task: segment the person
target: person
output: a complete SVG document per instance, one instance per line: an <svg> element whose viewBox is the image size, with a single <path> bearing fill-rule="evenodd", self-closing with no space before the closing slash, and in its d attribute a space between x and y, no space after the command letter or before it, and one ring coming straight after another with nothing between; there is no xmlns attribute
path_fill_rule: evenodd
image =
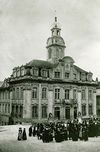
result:
<svg viewBox="0 0 100 152"><path fill-rule="evenodd" d="M18 139L18 141L22 140L22 128L19 128L18 135L17 141Z"/></svg>
<svg viewBox="0 0 100 152"><path fill-rule="evenodd" d="M23 140L27 140L26 129L24 127L22 137Z"/></svg>
<svg viewBox="0 0 100 152"><path fill-rule="evenodd" d="M29 135L31 138L32 134L32 126L30 126L29 129Z"/></svg>

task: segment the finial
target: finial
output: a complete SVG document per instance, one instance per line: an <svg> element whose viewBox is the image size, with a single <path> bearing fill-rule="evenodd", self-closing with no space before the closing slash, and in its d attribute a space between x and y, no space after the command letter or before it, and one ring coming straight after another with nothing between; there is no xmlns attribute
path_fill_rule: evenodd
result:
<svg viewBox="0 0 100 152"><path fill-rule="evenodd" d="M55 22L57 22L56 11L55 9Z"/></svg>

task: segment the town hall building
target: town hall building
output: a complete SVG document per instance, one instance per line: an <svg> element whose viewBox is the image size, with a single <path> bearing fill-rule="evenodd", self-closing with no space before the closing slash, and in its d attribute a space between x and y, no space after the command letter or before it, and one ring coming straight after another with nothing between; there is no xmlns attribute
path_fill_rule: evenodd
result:
<svg viewBox="0 0 100 152"><path fill-rule="evenodd" d="M14 68L12 74L9 78L5 79L3 83L1 83L0 88L0 118L1 122L7 124L11 115L16 123L18 121L24 122L23 121L46 121L51 119L54 120L62 120L75 119L80 116L83 118L88 118L92 116L96 116L96 90L97 82L92 79L92 73L86 71L75 65L75 62L73 58L69 56L65 56L65 52L66 46L64 40L61 36L61 30L59 26L57 21L57 17L55 17L55 22L51 30L51 36L47 40L47 45L46 45L48 56L47 60L33 60L23 66L19 66Z"/></svg>

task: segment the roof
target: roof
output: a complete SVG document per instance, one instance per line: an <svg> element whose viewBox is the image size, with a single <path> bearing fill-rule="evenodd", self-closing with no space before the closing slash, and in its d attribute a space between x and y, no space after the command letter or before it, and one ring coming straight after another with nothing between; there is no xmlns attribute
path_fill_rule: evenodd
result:
<svg viewBox="0 0 100 152"><path fill-rule="evenodd" d="M54 66L55 65L47 61L41 60L33 60L26 64L26 67L35 67L33 66L38 67L49 68L53 68Z"/></svg>
<svg viewBox="0 0 100 152"><path fill-rule="evenodd" d="M74 64L75 69L80 72L83 72L88 73L88 72L75 65Z"/></svg>
<svg viewBox="0 0 100 152"><path fill-rule="evenodd" d="M2 87L4 81L0 81L0 87Z"/></svg>

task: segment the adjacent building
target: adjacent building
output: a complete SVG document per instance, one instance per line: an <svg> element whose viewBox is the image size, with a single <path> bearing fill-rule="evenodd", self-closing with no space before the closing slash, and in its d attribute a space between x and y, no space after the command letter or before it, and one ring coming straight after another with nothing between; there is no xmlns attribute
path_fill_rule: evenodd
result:
<svg viewBox="0 0 100 152"><path fill-rule="evenodd" d="M66 46L64 40L61 36L61 30L57 22L57 18L55 16L55 21L51 30L51 36L47 39L47 43L46 47L47 49L48 57L46 61L42 60L33 60L25 65L14 68L12 74L9 78L5 79L3 83L0 88L0 118L2 123L8 123L9 116L12 115L15 122L18 121L43 121L51 119L56 120L64 120L77 118L79 115L83 118L88 118L91 116L96 116L96 90L97 82L92 79L93 74L82 69L76 65L74 59L69 56L65 56L65 50Z"/></svg>

